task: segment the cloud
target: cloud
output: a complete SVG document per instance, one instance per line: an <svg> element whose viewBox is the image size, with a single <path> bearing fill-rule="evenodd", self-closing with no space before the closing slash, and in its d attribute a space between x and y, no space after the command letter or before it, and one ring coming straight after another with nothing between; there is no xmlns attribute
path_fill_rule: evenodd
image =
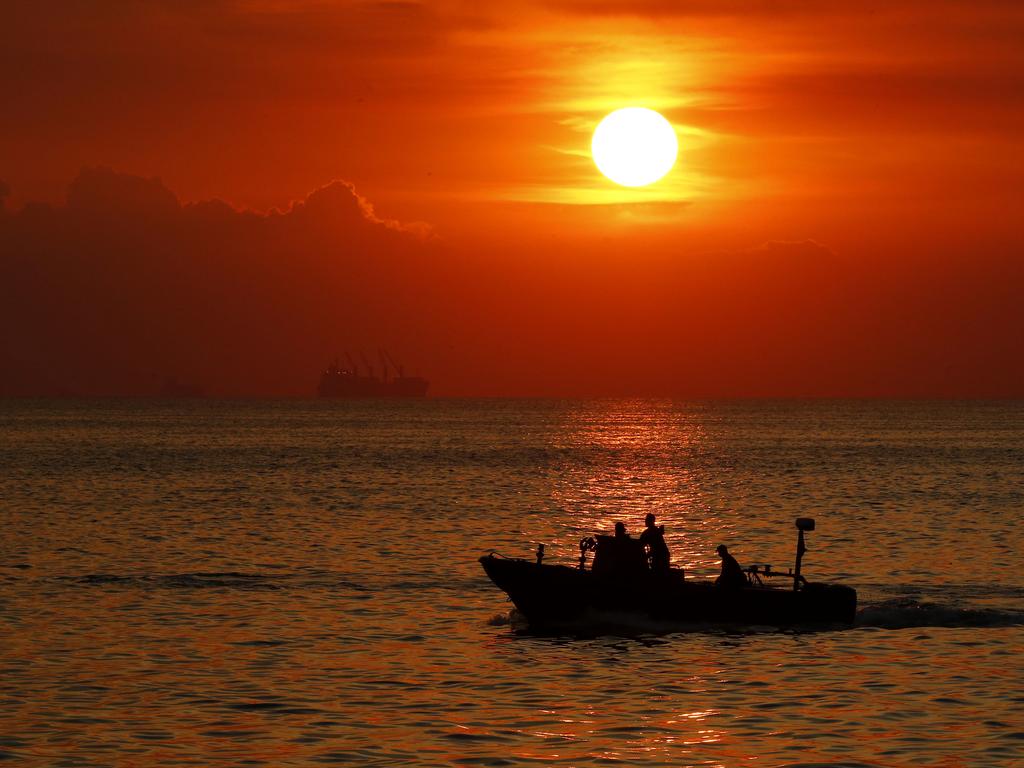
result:
<svg viewBox="0 0 1024 768"><path fill-rule="evenodd" d="M580 247L580 234L567 222L565 239L506 247L496 233L484 252L460 250L425 234L424 226L388 219L346 181L331 182L283 209L260 214L217 200L183 203L160 181L100 169L86 169L74 180L62 205L31 204L0 215L0 394L155 394L169 376L215 395L312 395L319 368L340 352L387 348L411 369L433 379L435 393L475 395L860 396L1019 396L1024 393L1024 364L1018 350L1024 330L1019 298L1023 267L1016 249L971 242L957 252L935 253L876 236L871 251L838 249L813 238L771 239L753 247L711 252L687 251L683 240L660 250L639 246L629 235Z"/></svg>
<svg viewBox="0 0 1024 768"><path fill-rule="evenodd" d="M12 394L63 391L90 394L153 392L167 375L201 384L213 392L247 394L309 392L316 367L341 348L389 346L399 355L414 333L430 291L422 279L432 266L428 227L381 218L351 184L337 180L285 209L264 214L235 209L220 200L183 204L160 181L95 168L83 170L70 186L64 206L30 205L0 220L0 311L4 356L1 389Z"/></svg>
<svg viewBox="0 0 1024 768"><path fill-rule="evenodd" d="M886 18L914 16L919 18L926 14L959 13L963 5L955 0L901 0L897 2L886 2L882 0L867 0L853 5L846 0L824 0L814 3L808 3L801 0L547 0L546 6L566 12L586 16L634 16L658 19L672 17L751 17L762 21L766 19L785 20L804 18L812 19L851 18L869 16ZM974 13L990 12L1004 14L1017 10L1015 0L985 0L971 5Z"/></svg>
<svg viewBox="0 0 1024 768"><path fill-rule="evenodd" d="M355 186L348 181L334 181L310 193L304 200L293 202L286 214L298 217L320 218L336 225L345 224L363 226L368 223L401 233L415 236L422 239L428 239L434 235L431 226L425 222L401 222L397 220L379 217L370 201L356 192Z"/></svg>
<svg viewBox="0 0 1024 768"><path fill-rule="evenodd" d="M834 259L836 254L832 249L811 239L797 241L775 240L766 242L750 250L749 253L792 259L793 258Z"/></svg>

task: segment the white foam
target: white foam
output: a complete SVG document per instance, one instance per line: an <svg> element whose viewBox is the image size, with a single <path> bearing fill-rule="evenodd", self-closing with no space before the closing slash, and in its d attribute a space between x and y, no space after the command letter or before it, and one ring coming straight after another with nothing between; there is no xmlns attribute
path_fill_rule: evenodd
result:
<svg viewBox="0 0 1024 768"><path fill-rule="evenodd" d="M917 627L987 627L1010 626L1024 624L1024 613L986 608L973 608L918 601L912 598L898 598L863 608L857 614L856 625L860 627L876 627L890 629L897 629Z"/></svg>

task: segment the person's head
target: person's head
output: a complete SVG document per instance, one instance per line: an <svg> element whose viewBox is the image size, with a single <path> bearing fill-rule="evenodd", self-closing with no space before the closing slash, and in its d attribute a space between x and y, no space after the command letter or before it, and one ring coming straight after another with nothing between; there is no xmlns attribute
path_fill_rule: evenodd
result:
<svg viewBox="0 0 1024 768"><path fill-rule="evenodd" d="M717 553L721 556L727 555L728 551L727 547L723 544L719 544L717 548Z"/></svg>
<svg viewBox="0 0 1024 768"><path fill-rule="evenodd" d="M620 521L621 522L616 522L615 527L615 536L626 536L626 529L624 523Z"/></svg>
<svg viewBox="0 0 1024 768"><path fill-rule="evenodd" d="M648 527L653 527L655 523L656 518L653 513L648 513L645 518L645 525Z"/></svg>

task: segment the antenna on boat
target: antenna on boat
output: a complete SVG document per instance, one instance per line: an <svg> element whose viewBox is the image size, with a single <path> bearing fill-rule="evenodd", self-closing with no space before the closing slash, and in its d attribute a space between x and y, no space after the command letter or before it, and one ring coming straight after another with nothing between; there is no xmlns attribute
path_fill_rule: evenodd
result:
<svg viewBox="0 0 1024 768"><path fill-rule="evenodd" d="M807 549L805 545L804 534L805 531L813 531L815 528L815 522L813 518L797 518L794 523L799 531L794 572L794 590L798 590L800 585L804 580L801 576L801 564L802 558Z"/></svg>

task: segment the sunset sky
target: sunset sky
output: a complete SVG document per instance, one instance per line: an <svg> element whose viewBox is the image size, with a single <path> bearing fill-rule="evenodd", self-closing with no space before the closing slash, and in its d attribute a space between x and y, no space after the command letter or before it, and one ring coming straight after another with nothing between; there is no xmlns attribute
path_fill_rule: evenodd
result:
<svg viewBox="0 0 1024 768"><path fill-rule="evenodd" d="M220 395L311 395L320 370L336 352L386 348L432 382L432 395L1024 397L1024 5L1009 0L809 3L792 0L551 0L547 2L345 2L338 0L12 1L0 26L0 84L6 116L0 123L0 190L8 192L0 222L0 394L148 394L170 375ZM656 108L676 126L680 158L667 177L645 188L622 188L600 175L590 156L590 134L604 114L626 105Z"/></svg>

